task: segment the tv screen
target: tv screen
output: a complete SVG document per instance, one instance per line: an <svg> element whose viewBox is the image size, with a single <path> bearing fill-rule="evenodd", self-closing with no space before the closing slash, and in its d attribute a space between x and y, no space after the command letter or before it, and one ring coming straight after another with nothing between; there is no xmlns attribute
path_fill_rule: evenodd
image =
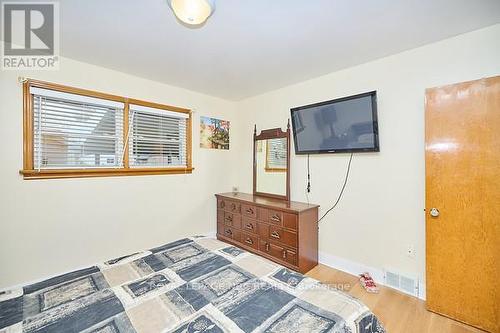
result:
<svg viewBox="0 0 500 333"><path fill-rule="evenodd" d="M314 104L291 109L291 114L296 155L297 154L333 153L356 152L379 152L378 132L376 98L376 91L366 93Z"/></svg>

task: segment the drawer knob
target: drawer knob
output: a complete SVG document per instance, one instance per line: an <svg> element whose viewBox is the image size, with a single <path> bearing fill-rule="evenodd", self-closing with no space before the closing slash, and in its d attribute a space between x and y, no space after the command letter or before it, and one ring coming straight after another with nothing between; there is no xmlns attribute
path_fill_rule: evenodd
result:
<svg viewBox="0 0 500 333"><path fill-rule="evenodd" d="M232 235L232 231L229 229L228 229L224 232L228 235Z"/></svg>
<svg viewBox="0 0 500 333"><path fill-rule="evenodd" d="M250 245L253 245L253 240L249 238L246 238L245 242Z"/></svg>
<svg viewBox="0 0 500 333"><path fill-rule="evenodd" d="M277 231L273 231L271 234L271 237L276 239L280 239L280 236L278 232Z"/></svg>
<svg viewBox="0 0 500 333"><path fill-rule="evenodd" d="M269 243L266 243L265 248L265 249L268 253L270 249L270 247Z"/></svg>
<svg viewBox="0 0 500 333"><path fill-rule="evenodd" d="M229 222L232 222L233 218L232 216L228 216L224 218L226 219L225 220Z"/></svg>
<svg viewBox="0 0 500 333"><path fill-rule="evenodd" d="M281 220L279 216L279 215L276 214L272 216L271 219L273 221L277 222L281 222Z"/></svg>
<svg viewBox="0 0 500 333"><path fill-rule="evenodd" d="M245 225L245 228L249 230L253 230L253 225L249 223Z"/></svg>
<svg viewBox="0 0 500 333"><path fill-rule="evenodd" d="M283 255L282 253L283 259L286 259L287 254L285 249L284 251L283 249Z"/></svg>
<svg viewBox="0 0 500 333"><path fill-rule="evenodd" d="M246 213L251 214L252 214L253 216L254 212L252 208L248 208L247 210L246 208Z"/></svg>

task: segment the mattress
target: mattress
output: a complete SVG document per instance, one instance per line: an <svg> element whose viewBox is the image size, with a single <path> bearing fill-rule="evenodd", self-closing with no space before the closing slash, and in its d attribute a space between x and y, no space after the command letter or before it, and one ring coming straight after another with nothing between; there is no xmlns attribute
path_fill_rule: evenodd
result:
<svg viewBox="0 0 500 333"><path fill-rule="evenodd" d="M376 316L359 300L320 282L226 243L209 237L189 237L154 248L107 261L87 268L71 272L29 285L0 292L0 333L25 332L92 332L98 333L191 332L344 332L354 333L385 332Z"/></svg>

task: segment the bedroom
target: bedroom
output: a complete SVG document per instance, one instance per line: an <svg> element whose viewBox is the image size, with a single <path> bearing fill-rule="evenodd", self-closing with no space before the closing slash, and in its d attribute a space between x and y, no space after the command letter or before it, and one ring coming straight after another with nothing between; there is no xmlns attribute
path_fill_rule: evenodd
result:
<svg viewBox="0 0 500 333"><path fill-rule="evenodd" d="M499 124L500 26L500 2L492 0L468 1L263 1L169 1L68 0L56 2L2 1L2 67L0 71L0 131L2 163L0 169L0 332L54 331L59 332L157 332L191 330L201 312L213 323L205 331L316 331L461 332L499 331L499 295L495 277L499 275L499 141L494 135ZM298 125L291 110L376 91L368 116L377 139L365 152L343 151L318 154L296 150ZM172 306L165 297L231 266L240 288L253 285L277 286L280 293L271 297L259 289L265 301L242 308L262 316L246 318L234 308L225 310L217 305L234 287L219 298L201 289L192 294L189 315ZM433 102L440 96L452 96L447 103L471 103L462 110L480 113L474 118L435 118L436 113L455 110ZM208 257L219 259L213 270L186 277L173 268ZM255 168L279 180L278 198L252 194L273 191L262 188ZM268 161L268 138L261 136L281 134L282 159ZM363 288L358 274L369 272L380 292L371 294ZM201 5L192 7L202 23L192 25L181 5L191 3ZM289 322L291 306L298 303L308 310ZM444 205L429 200L437 191L448 198ZM136 296L136 281L149 286L144 296ZM283 271L300 287L283 284ZM436 157L456 158L436 168ZM443 187L434 188L433 172L439 175ZM491 103L475 103L480 98L492 93ZM311 288L319 280L328 290ZM232 242L227 229L241 242ZM148 135L160 140L144 143ZM283 306L268 309L275 301Z"/></svg>

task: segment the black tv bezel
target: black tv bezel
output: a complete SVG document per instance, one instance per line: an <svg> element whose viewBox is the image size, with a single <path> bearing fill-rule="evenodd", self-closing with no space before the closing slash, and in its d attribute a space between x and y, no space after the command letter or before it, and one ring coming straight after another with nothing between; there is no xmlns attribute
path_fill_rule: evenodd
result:
<svg viewBox="0 0 500 333"><path fill-rule="evenodd" d="M294 144L295 155L323 154L334 153L343 153L366 152L380 152L377 111L377 91L371 91L365 93L344 97L322 102L307 105L293 108L290 109L291 115ZM374 139L374 148L364 148L340 149L335 150L327 149L317 150L299 151L297 146L296 127L294 113L298 111L315 107L333 104L339 102L361 98L371 96L372 108L372 112Z"/></svg>

